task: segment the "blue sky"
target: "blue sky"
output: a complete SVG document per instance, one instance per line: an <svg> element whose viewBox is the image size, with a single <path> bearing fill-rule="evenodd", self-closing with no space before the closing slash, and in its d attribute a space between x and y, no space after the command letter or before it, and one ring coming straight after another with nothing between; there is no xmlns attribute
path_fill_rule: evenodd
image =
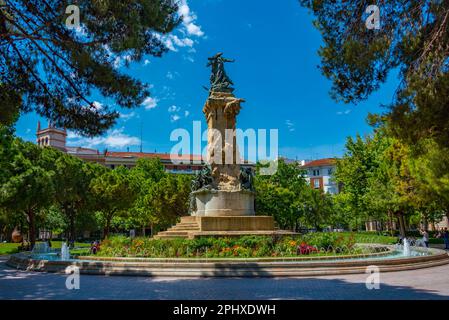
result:
<svg viewBox="0 0 449 320"><path fill-rule="evenodd" d="M202 121L202 127L206 128L202 107L208 94L201 86L208 86L210 71L206 68L207 58L218 52L224 52L224 56L237 61L226 65L228 74L235 84L235 95L246 100L239 116L237 126L242 129L279 129L279 155L295 159L312 159L342 155L346 137L369 133L371 129L366 122L367 112L382 112L380 105L390 103L398 81L393 77L367 101L356 106L335 103L329 96L330 82L320 74L317 51L322 43L320 34L312 25L312 16L294 0L273 2L266 0L182 0L180 9L185 17L183 22L173 34L164 38L171 50L161 58L147 57L142 61L133 63L127 68L122 66L123 59L117 61L117 66L120 70L152 85L151 96L140 109L120 110L122 116L114 127L103 136L90 139L83 138L72 132L69 133L68 145L93 147L99 149L139 151L141 124L144 152L169 152L176 142L169 141L173 129L182 128L192 131L192 121ZM34 141L38 116L34 114L22 115L17 125L17 134L27 140ZM97 97L92 97L101 104L107 101ZM46 120L40 119L45 126Z"/></svg>

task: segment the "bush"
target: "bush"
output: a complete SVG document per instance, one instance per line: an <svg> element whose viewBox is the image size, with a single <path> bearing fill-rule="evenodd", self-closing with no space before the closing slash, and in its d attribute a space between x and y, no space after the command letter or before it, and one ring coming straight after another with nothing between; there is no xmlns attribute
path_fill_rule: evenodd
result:
<svg viewBox="0 0 449 320"><path fill-rule="evenodd" d="M194 239L174 239L166 240L141 237L132 239L122 236L116 236L102 242L98 255L118 257L122 256L139 257L170 258L183 257L187 258L198 257L219 258L240 257L244 258L257 257L282 257L295 256L299 254L327 254L356 253L355 242L367 242L365 238L353 233L331 233L313 233L300 236L286 237L247 236L237 237L202 237ZM386 243L395 238L377 236L373 242ZM366 241L357 241L361 239ZM297 249L302 247L303 250Z"/></svg>

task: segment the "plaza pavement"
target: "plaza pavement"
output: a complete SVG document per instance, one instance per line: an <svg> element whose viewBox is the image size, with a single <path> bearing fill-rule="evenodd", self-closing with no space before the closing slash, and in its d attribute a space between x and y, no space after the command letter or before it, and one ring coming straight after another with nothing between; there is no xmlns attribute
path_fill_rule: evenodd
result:
<svg viewBox="0 0 449 320"><path fill-rule="evenodd" d="M197 299L201 300L206 299L252 300L263 299L334 299L338 300L355 299L359 300L374 299L449 299L449 265L439 267L409 271L384 273L380 275L381 284L379 290L368 290L365 285L366 275L323 276L319 277L295 278L163 278L82 275L80 276L80 290L67 290L65 284L66 276L61 274L27 272L16 270L5 265L6 257L2 256L0 260L0 299L67 299L71 300L84 299Z"/></svg>

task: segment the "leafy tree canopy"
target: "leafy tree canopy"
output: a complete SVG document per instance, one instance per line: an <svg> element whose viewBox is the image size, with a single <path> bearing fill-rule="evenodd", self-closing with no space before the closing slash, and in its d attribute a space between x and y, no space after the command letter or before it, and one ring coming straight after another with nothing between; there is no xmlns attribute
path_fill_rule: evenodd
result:
<svg viewBox="0 0 449 320"><path fill-rule="evenodd" d="M127 63L141 60L144 55L160 56L167 50L160 36L170 32L180 23L176 3L171 0L79 0L74 2L54 0L0 0L0 99L2 106L0 113L0 123L7 124L13 123L19 113L34 111L52 121L58 126L76 130L86 135L96 135L102 133L114 124L119 113L104 104L100 109L89 97L94 92L98 92L105 97L112 98L120 107L131 108L140 105L149 94L148 87L139 81L117 71L114 65L116 59L122 59ZM66 23L73 11L66 12L67 7L73 4L79 8L80 18L80 26L75 28L68 28Z"/></svg>
<svg viewBox="0 0 449 320"><path fill-rule="evenodd" d="M399 73L400 84L389 112L383 115L382 120L392 124L392 129L396 136L412 144L424 137L433 137L441 145L449 146L449 73L449 2L441 0L411 1L400 1L381 0L376 2L380 10L380 29L368 29L365 24L369 16L365 11L373 1L345 0L332 1L314 0L300 0L301 4L311 10L316 18L314 24L323 36L324 44L320 49L321 69L324 75L333 82L331 94L336 100L342 100L347 103L356 103L367 98L385 82L390 71L394 69Z"/></svg>

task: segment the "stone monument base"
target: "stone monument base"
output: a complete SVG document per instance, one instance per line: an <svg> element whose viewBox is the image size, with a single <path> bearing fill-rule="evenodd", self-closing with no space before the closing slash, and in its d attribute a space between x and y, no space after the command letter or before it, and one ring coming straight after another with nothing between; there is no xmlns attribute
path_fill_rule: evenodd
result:
<svg viewBox="0 0 449 320"><path fill-rule="evenodd" d="M196 204L196 211L191 215L198 216L255 216L254 205L254 201L255 193L251 191L241 190L230 191L224 190L201 190L192 192L192 194L195 198Z"/></svg>
<svg viewBox="0 0 449 320"><path fill-rule="evenodd" d="M235 236L253 235L268 236L280 235L279 236L295 235L296 233L290 231L280 230L275 226L273 217L269 216L189 216L181 217L181 222L165 231L158 233L154 238L161 239L184 238L192 239L203 236L230 237Z"/></svg>

